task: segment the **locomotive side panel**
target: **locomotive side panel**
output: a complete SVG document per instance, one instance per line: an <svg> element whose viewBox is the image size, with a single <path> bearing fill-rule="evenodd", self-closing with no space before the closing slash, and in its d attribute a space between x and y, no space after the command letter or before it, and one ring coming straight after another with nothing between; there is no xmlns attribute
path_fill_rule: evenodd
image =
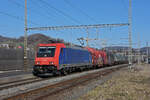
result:
<svg viewBox="0 0 150 100"><path fill-rule="evenodd" d="M59 59L59 63L60 69L68 67L79 67L91 65L91 58L92 60L90 53L88 51L84 50L77 49L67 48L61 48Z"/></svg>

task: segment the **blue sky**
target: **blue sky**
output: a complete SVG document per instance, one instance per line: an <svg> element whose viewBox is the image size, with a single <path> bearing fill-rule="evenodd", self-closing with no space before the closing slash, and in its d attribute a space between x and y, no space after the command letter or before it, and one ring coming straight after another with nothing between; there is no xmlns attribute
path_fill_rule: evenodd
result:
<svg viewBox="0 0 150 100"><path fill-rule="evenodd" d="M49 26L73 25L88 24L104 24L123 23L127 23L128 21L128 0L31 0L27 0L28 8L28 27ZM18 37L23 36L24 32L24 0L2 0L0 4L0 35L11 37ZM132 32L133 39L133 43L137 43L137 42L140 38L142 46L145 46L145 42L150 40L149 37L150 36L149 32L150 24L149 26L150 20L150 15L149 11L150 7L150 1L148 0L132 0L133 23ZM99 37L100 39L104 39L107 41L107 45L116 44L127 44L127 40L122 40L119 38L127 38L128 36L128 29L127 25L122 27L111 28L105 28L99 29ZM28 34L41 33L56 38L61 38L65 40L65 41L72 42L78 44L80 43L76 40L76 39L80 37L85 37L87 36L86 31L81 29L81 30L77 29L79 30L70 30L48 31L32 31L28 32ZM96 33L95 29L90 29L89 32L90 34L90 38L94 38L96 37ZM99 46L95 44L100 44L99 42L91 41L91 46ZM42 2L40 1L44 1L47 3L46 4ZM69 5L68 3L67 1L69 1ZM136 45L133 47L137 47ZM56 9L52 8L55 7ZM70 16L68 17L65 16Z"/></svg>

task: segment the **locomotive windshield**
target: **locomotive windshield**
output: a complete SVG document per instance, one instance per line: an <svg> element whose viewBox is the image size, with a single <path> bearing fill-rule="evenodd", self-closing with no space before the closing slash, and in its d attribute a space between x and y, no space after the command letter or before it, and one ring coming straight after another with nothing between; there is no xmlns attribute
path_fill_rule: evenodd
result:
<svg viewBox="0 0 150 100"><path fill-rule="evenodd" d="M54 57L55 53L55 51L56 47L39 47L37 54L37 57Z"/></svg>

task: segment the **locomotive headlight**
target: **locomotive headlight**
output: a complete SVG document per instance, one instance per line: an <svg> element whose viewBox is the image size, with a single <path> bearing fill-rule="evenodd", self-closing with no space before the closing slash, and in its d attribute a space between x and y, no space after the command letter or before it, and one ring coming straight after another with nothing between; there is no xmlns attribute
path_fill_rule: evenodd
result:
<svg viewBox="0 0 150 100"><path fill-rule="evenodd" d="M37 64L40 64L39 60L38 62L37 60Z"/></svg>
<svg viewBox="0 0 150 100"><path fill-rule="evenodd" d="M54 62L50 62L50 64L54 64Z"/></svg>

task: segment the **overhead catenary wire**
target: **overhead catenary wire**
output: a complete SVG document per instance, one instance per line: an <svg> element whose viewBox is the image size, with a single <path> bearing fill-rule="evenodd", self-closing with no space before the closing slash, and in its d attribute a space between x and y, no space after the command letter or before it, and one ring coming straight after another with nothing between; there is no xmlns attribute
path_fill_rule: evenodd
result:
<svg viewBox="0 0 150 100"><path fill-rule="evenodd" d="M97 20L94 19L96 18L94 18L89 15L84 11L75 5L70 2L71 1L65 0L64 1L64 2L74 9L76 9L78 12L82 12L81 13L92 21L96 23L97 23Z"/></svg>
<svg viewBox="0 0 150 100"><path fill-rule="evenodd" d="M24 21L24 18L19 16L14 15L4 12L0 11L0 14L3 15L4 15L17 20ZM32 21L28 20L28 22L34 25L40 25Z"/></svg>
<svg viewBox="0 0 150 100"><path fill-rule="evenodd" d="M18 6L19 7L24 8L24 6L14 0L6 0L9 1L11 3L12 3Z"/></svg>
<svg viewBox="0 0 150 100"><path fill-rule="evenodd" d="M51 11L47 9L50 9L46 6L42 6L40 2L38 3L37 1L31 0L29 1L33 2L31 3L37 6L39 8L43 8L42 12L43 11L46 13L41 13L41 15L42 17L47 17L49 21L50 19L56 22L59 21L54 17L57 17L51 14L53 13L49 12ZM43 16L43 15L44 15L45 16Z"/></svg>
<svg viewBox="0 0 150 100"><path fill-rule="evenodd" d="M58 15L54 15L53 16L54 12L52 14L51 9L51 8L47 6L44 5L46 4L44 4L39 1L38 2L33 0L30 0L32 3L33 4L40 8L42 8L42 12L43 11L46 13L41 15L45 15L43 16L47 15L50 19L52 18L56 20L53 21L58 22L56 21L60 22L57 18L57 21L56 18ZM67 22L65 18L63 21ZM55 12L55 14L58 14L58 12ZM62 24L62 19L61 21ZM51 16L51 17L50 18L50 16ZM48 18L48 20L49 20L49 19Z"/></svg>
<svg viewBox="0 0 150 100"><path fill-rule="evenodd" d="M46 17L48 20L48 21L53 18L55 17L46 16L48 14L44 14L40 12L37 10L31 9L33 8L28 8L28 10L37 15L41 17ZM14 0L8 0L9 2L19 7L24 9L25 7L26 6L22 5ZM33 5L35 3L34 1ZM32 0L31 1L32 3ZM55 21L56 21L56 20L55 19ZM44 15L44 16L43 16L43 15Z"/></svg>
<svg viewBox="0 0 150 100"><path fill-rule="evenodd" d="M55 10L57 12L61 14L71 20L75 23L79 24L83 24L82 23L68 14L61 10L53 6L47 2L43 0L37 0L44 4L48 7Z"/></svg>
<svg viewBox="0 0 150 100"><path fill-rule="evenodd" d="M124 8L127 9L128 9L128 7L125 1L126 0L121 0L122 3Z"/></svg>
<svg viewBox="0 0 150 100"><path fill-rule="evenodd" d="M44 0L39 0L42 1ZM19 5L19 4L18 3L18 5ZM80 28L79 27L79 29L80 29Z"/></svg>

